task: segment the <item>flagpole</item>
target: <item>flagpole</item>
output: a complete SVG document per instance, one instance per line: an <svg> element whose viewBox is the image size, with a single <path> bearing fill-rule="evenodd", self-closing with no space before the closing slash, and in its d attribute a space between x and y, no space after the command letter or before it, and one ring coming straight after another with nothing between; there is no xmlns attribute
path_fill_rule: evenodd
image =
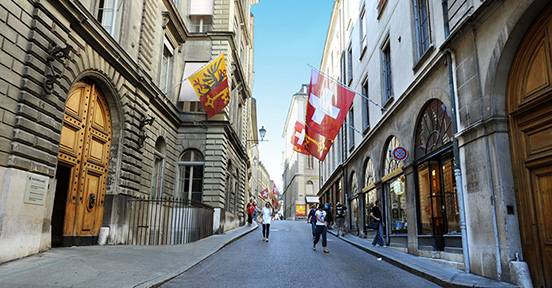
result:
<svg viewBox="0 0 552 288"><path fill-rule="evenodd" d="M327 74L315 67L309 64L306 65L308 66L315 70L319 73L323 75L327 78L331 80L344 87L345 89L350 90L350 91L355 93L355 95L358 95L367 100L371 103L377 106L382 109L383 109L383 107L371 99L367 96L360 92L350 88L347 84L344 83L339 81L330 75Z"/></svg>

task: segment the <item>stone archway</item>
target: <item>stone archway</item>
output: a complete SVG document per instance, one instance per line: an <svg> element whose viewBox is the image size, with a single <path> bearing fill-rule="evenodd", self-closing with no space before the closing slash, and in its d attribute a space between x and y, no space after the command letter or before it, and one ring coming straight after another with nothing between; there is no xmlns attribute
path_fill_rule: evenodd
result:
<svg viewBox="0 0 552 288"><path fill-rule="evenodd" d="M507 108L510 131L510 138L514 178L516 187L522 245L525 258L529 265L534 283L536 287L548 287L552 285L552 5L549 5L537 20L533 23L515 56L508 80Z"/></svg>

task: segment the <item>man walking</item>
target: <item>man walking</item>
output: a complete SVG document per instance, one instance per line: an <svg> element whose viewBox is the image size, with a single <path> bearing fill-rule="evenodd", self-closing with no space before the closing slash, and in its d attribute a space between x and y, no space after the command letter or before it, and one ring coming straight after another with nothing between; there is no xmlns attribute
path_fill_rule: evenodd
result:
<svg viewBox="0 0 552 288"><path fill-rule="evenodd" d="M317 204L313 204L310 209L307 219L307 223L311 224L311 228L313 237L314 240L316 228L316 220Z"/></svg>
<svg viewBox="0 0 552 288"><path fill-rule="evenodd" d="M371 245L376 246L376 244L379 244L382 248L384 244L383 235L382 214L379 206L381 201L377 200L372 208L370 212L370 216L374 221L376 224L376 234Z"/></svg>
<svg viewBox="0 0 552 288"><path fill-rule="evenodd" d="M316 224L315 237L313 243L313 250L316 251L316 246L319 241L321 236L322 236L322 242L323 252L325 253L329 253L329 251L327 247L327 222L326 218L327 214L324 210L322 206L321 204L315 214L316 220Z"/></svg>
<svg viewBox="0 0 552 288"><path fill-rule="evenodd" d="M338 202L336 205L335 210L336 214L335 218L337 231L337 235L339 238L340 234L343 236L345 235L345 229L344 225L345 221L345 213L347 209L347 207Z"/></svg>

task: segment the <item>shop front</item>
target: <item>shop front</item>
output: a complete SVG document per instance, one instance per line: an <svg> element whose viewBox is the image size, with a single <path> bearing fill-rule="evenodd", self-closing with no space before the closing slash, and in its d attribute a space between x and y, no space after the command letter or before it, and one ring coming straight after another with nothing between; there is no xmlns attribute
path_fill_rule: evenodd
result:
<svg viewBox="0 0 552 288"><path fill-rule="evenodd" d="M386 221L385 230L387 234L386 241L389 245L403 248L407 247L408 220L406 207L407 201L406 184L406 178L403 172L403 162L396 159L393 155L393 151L401 145L397 137L393 136L389 138L386 147L383 174L382 180L384 191L384 202Z"/></svg>

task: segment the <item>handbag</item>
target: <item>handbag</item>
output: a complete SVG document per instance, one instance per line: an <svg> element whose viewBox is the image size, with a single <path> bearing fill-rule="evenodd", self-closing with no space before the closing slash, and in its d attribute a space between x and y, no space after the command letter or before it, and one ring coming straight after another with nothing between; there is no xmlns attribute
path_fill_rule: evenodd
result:
<svg viewBox="0 0 552 288"><path fill-rule="evenodd" d="M369 227L367 228L374 230L378 230L379 226L379 222L375 221L370 221L367 226Z"/></svg>

